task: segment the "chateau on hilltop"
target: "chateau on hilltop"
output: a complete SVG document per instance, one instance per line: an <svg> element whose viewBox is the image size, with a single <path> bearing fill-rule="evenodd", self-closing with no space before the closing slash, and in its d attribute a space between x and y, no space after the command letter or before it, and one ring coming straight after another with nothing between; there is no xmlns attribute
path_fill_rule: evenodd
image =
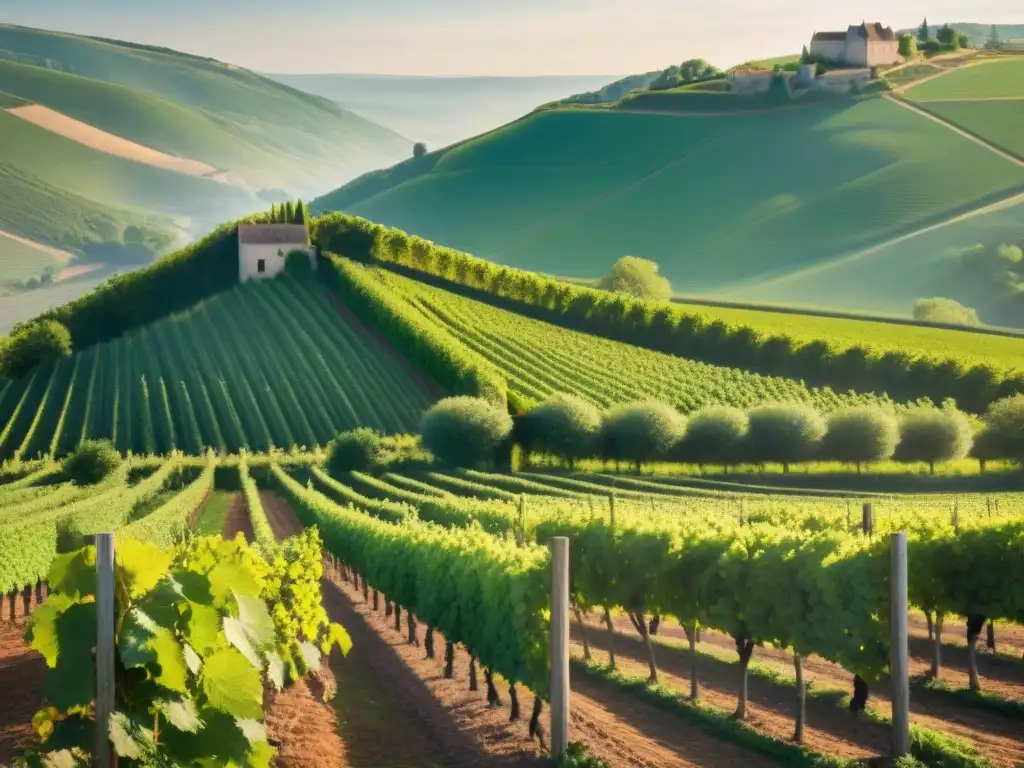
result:
<svg viewBox="0 0 1024 768"><path fill-rule="evenodd" d="M841 65L853 67L868 67L888 65L903 62L902 58L899 54L899 43L896 35L891 27L882 27L881 23L870 24L863 23L858 26L851 26L844 32L816 32L812 39L810 50L812 56L823 58Z"/></svg>

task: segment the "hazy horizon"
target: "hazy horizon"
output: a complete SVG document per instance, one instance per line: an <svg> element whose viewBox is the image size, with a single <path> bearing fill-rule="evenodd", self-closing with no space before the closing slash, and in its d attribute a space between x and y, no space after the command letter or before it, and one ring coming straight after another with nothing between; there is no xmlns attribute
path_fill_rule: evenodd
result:
<svg viewBox="0 0 1024 768"><path fill-rule="evenodd" d="M52 0L3 9L2 22L163 46L274 74L335 74L446 77L570 76L650 71L687 58L702 57L723 68L756 58L798 52L816 30L839 29L866 19L899 28L917 26L925 15L934 22L1024 24L1024 5L1017 0L905 0L896 12L886 0L808 0L724 0L713 7L683 8L671 0L522 0L513 7L491 0L439 0L429 9L414 0L394 0L385 7L355 0L297 0L288 7L262 0L221 0L213 8L207 0L179 0L171 6L140 0L125 8L122 0ZM272 31L273 45L259 44Z"/></svg>

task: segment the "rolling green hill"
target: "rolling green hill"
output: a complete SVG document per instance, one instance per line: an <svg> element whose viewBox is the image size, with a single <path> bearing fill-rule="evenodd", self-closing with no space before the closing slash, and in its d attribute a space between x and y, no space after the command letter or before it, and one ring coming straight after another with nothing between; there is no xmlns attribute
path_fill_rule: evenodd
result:
<svg viewBox="0 0 1024 768"><path fill-rule="evenodd" d="M837 104L797 107L750 114L693 116L630 113L605 110L551 110L534 115L453 148L370 175L313 202L313 211L345 210L505 264L566 276L591 278L603 274L618 257L628 254L654 259L679 293L724 292L855 252L1024 190L1024 170L935 122L887 100L874 98ZM954 174L947 160L973 168L971 174Z"/></svg>
<svg viewBox="0 0 1024 768"><path fill-rule="evenodd" d="M321 292L290 279L267 283L253 281L171 317L42 368L0 391L0 460L64 453L84 438L110 438L122 452L166 453L176 449L199 455L208 447L231 452L323 444L345 429L364 424L389 433L413 431L430 402L399 365L376 344L335 312ZM250 332L257 324L263 331L258 337Z"/></svg>
<svg viewBox="0 0 1024 768"><path fill-rule="evenodd" d="M345 110L332 101L297 90L232 65L171 50L6 25L0 27L0 57L137 91L126 110L137 117L142 109L158 110L163 106L136 96L140 93L207 112L204 117L235 138L258 146L264 151L294 159L292 170L282 163L277 186L285 186L307 195L311 181L322 186L340 175L350 177L404 157L411 151L411 142L386 129ZM136 124L130 139L146 145L151 133L163 129ZM172 120L191 120L178 109Z"/></svg>
<svg viewBox="0 0 1024 768"><path fill-rule="evenodd" d="M984 61L953 70L946 74L910 88L907 92L908 97L918 102L966 99L970 100L1008 98L1024 98L1024 58L1015 56Z"/></svg>

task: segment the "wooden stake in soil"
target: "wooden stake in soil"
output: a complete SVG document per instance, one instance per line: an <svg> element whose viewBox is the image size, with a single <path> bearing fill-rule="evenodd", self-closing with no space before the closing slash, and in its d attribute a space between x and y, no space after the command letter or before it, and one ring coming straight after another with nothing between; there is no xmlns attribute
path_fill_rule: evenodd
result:
<svg viewBox="0 0 1024 768"><path fill-rule="evenodd" d="M550 683L551 701L551 741L550 746L552 758L557 760L568 749L570 700L569 663L569 539L565 537L553 537L551 541L552 563L552 574L550 638L551 679ZM535 708L535 717L539 717L539 709Z"/></svg>
<svg viewBox="0 0 1024 768"><path fill-rule="evenodd" d="M806 687L803 674L802 656L798 653L794 653L794 664L797 692L797 708L794 737L794 741L799 744L802 744L804 740L804 729L806 718Z"/></svg>
<svg viewBox="0 0 1024 768"><path fill-rule="evenodd" d="M112 752L108 734L110 717L114 710L115 696L115 642L114 633L115 611L114 572L114 533L103 533L95 535L97 587L96 598L97 620L96 673L96 749L97 765L106 768L112 765Z"/></svg>
<svg viewBox="0 0 1024 768"><path fill-rule="evenodd" d="M907 547L907 534L902 532L891 534L891 564L890 595L891 613L891 657L890 664L892 687L892 758L899 758L909 753L910 740L909 701L908 590Z"/></svg>
<svg viewBox="0 0 1024 768"><path fill-rule="evenodd" d="M863 504L862 515L862 531L865 535L872 536L873 534L873 509L872 504L870 502Z"/></svg>

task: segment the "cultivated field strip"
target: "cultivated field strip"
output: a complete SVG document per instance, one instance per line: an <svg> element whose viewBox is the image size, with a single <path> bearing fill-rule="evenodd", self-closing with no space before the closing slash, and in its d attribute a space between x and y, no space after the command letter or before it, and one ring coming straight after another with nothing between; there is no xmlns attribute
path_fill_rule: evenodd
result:
<svg viewBox="0 0 1024 768"><path fill-rule="evenodd" d="M25 379L7 386L0 396L0 461L64 454L85 438L109 438L122 453L163 454L178 450L197 456L210 447L222 453L327 444L339 431L365 425L387 433L414 431L429 400L383 350L348 324L332 309L318 288L287 279L267 284L255 281L203 303L188 311L39 369Z"/></svg>
<svg viewBox="0 0 1024 768"><path fill-rule="evenodd" d="M839 394L827 388L808 388L799 380L755 374L738 369L701 363L570 330L507 311L392 274L382 277L403 293L411 304L498 368L507 378L510 390L522 400L538 402L554 392L572 392L602 407L644 399L660 399L686 413L715 403L747 408L767 402L807 402L827 412L843 405L882 401L885 397L863 394Z"/></svg>

